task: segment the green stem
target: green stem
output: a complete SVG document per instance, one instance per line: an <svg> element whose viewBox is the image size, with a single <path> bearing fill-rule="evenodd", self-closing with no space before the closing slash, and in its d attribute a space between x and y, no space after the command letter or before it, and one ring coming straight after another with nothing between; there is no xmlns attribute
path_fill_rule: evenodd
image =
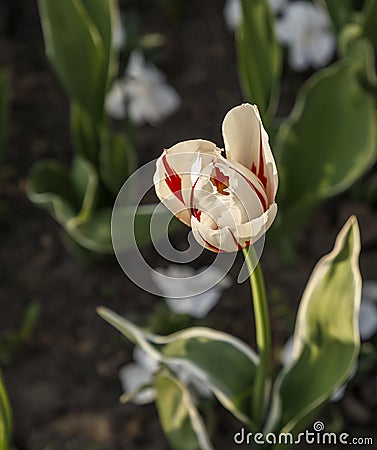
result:
<svg viewBox="0 0 377 450"><path fill-rule="evenodd" d="M263 420L267 405L269 384L271 368L271 337L269 315L264 280L262 270L260 265L257 261L255 252L253 247L243 250L246 263L248 267L252 292L257 345L260 361L257 370L254 385L252 401L252 418L260 425Z"/></svg>

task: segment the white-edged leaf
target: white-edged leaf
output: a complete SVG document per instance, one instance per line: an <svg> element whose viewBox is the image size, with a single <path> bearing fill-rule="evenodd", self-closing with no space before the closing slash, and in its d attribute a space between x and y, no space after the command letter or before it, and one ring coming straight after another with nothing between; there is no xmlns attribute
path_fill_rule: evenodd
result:
<svg viewBox="0 0 377 450"><path fill-rule="evenodd" d="M169 366L174 370L178 365L196 377L210 389L224 407L230 411L238 418L248 424L252 423L250 412L252 389L254 382L255 370L258 363L258 358L251 348L238 339L223 332L201 327L190 328L167 336L160 336L144 331L126 319L101 306L98 310L99 315L117 329L136 345L157 361Z"/></svg>
<svg viewBox="0 0 377 450"><path fill-rule="evenodd" d="M360 344L358 321L361 293L361 278L358 265L360 249L360 237L356 217L351 217L339 233L333 250L318 262L304 291L298 313L294 337L293 360L279 375L275 383L271 412L266 429L285 432L295 431L320 407L326 402L336 389L340 387L348 378L357 360Z"/></svg>
<svg viewBox="0 0 377 450"><path fill-rule="evenodd" d="M207 434L205 426L201 417L191 398L189 390L176 378L165 369L155 375L156 404L158 409L161 424L172 449L177 450L213 450Z"/></svg>

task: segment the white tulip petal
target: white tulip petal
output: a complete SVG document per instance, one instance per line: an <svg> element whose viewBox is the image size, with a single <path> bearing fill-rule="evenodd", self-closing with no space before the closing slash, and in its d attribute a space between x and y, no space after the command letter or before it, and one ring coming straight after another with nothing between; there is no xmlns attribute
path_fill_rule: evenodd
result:
<svg viewBox="0 0 377 450"><path fill-rule="evenodd" d="M256 175L266 190L268 196L269 202L273 202L276 194L278 182L276 165L269 144L268 135L263 126L257 106L249 104L244 104L230 110L225 116L222 127L224 141L227 159L238 163L249 170Z"/></svg>
<svg viewBox="0 0 377 450"><path fill-rule="evenodd" d="M277 214L278 209L276 202L270 206L268 210L259 217L252 220L251 222L238 226L237 231L237 238L241 241L249 241L251 245L258 241L268 230L271 226Z"/></svg>
<svg viewBox="0 0 377 450"><path fill-rule="evenodd" d="M261 121L258 109L255 105L245 104L230 110L223 121L223 135L228 159L224 158L215 144L204 140L185 141L165 150L157 162L154 180L157 195L164 204L181 220L192 227L194 237L201 245L213 251L235 252L257 241L269 227L275 218L277 210L275 199L278 183L277 168L268 141L268 136Z"/></svg>
<svg viewBox="0 0 377 450"><path fill-rule="evenodd" d="M259 169L260 153L259 155L261 137L260 128L260 122L258 110L255 105L247 104L242 105L232 108L226 115L223 121L222 129L227 159L237 162L252 171L253 164Z"/></svg>
<svg viewBox="0 0 377 450"><path fill-rule="evenodd" d="M221 154L219 149L212 142L204 140L192 140L179 143L170 148L165 150L161 157L157 160L154 181L156 192L160 200L183 222L190 226L191 206L191 196L193 181L193 177L199 177L201 169L211 160Z"/></svg>

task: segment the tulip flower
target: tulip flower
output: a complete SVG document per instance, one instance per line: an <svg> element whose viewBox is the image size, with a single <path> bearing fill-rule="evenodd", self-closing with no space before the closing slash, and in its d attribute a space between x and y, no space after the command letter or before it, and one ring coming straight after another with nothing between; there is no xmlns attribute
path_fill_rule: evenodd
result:
<svg viewBox="0 0 377 450"><path fill-rule="evenodd" d="M177 218L192 228L195 239L204 247L215 252L233 252L252 245L264 234L271 225L277 213L275 199L278 183L277 169L269 144L268 136L263 126L257 106L249 104L244 104L231 109L225 116L222 127L226 158L222 154L222 150L210 141L198 139L181 142L164 151L157 161L154 182L157 195L164 205L174 213Z"/></svg>

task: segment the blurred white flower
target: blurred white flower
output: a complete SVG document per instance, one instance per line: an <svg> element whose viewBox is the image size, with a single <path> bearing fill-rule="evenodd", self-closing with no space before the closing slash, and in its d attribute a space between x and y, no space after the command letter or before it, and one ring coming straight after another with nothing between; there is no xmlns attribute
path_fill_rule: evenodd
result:
<svg viewBox="0 0 377 450"><path fill-rule="evenodd" d="M112 43L113 47L116 51L120 51L121 50L125 47L127 39L126 29L125 29L121 16L118 11L113 15L112 22Z"/></svg>
<svg viewBox="0 0 377 450"><path fill-rule="evenodd" d="M367 340L371 338L377 331L377 282L371 281L365 281L363 284L361 305L360 310L359 318L360 334L362 340Z"/></svg>
<svg viewBox="0 0 377 450"><path fill-rule="evenodd" d="M277 20L276 29L278 40L289 47L289 63L294 70L302 71L312 66L316 68L324 66L329 63L334 53L336 42L334 34L331 29L330 23L324 9L318 5L305 1L297 1L287 5L284 11L283 17Z"/></svg>
<svg viewBox="0 0 377 450"><path fill-rule="evenodd" d="M135 347L133 354L135 362L124 365L119 371L119 377L124 395L131 395L136 391L141 390L137 394L132 396L132 402L139 405L150 403L155 400L155 391L153 386L147 386L153 384L153 380L154 374L159 370L159 363L138 347ZM200 380L196 377L188 367L177 363L173 369L178 379L187 386L191 385L196 393L203 397L210 398L212 394L208 387Z"/></svg>
<svg viewBox="0 0 377 450"><path fill-rule="evenodd" d="M237 29L241 22L242 18L242 9L240 0L227 0L225 4L224 11L223 13L225 22L229 30L234 31Z"/></svg>
<svg viewBox="0 0 377 450"><path fill-rule="evenodd" d="M272 11L276 14L280 12L286 5L289 1L290 0L269 0L269 4Z"/></svg>
<svg viewBox="0 0 377 450"><path fill-rule="evenodd" d="M165 76L156 66L151 63L145 63L143 54L139 51L135 50L130 55L127 68L124 76L122 80L117 80L109 92L106 99L106 110L108 114L116 119L124 118L127 113L133 123L139 125L147 122L151 124L156 124L163 119L176 111L181 102L179 95L174 88L166 83ZM125 105L123 110L121 105Z"/></svg>
<svg viewBox="0 0 377 450"><path fill-rule="evenodd" d="M134 363L130 363L122 367L119 371L119 376L122 388L125 394L130 394L146 385L152 384L154 374L159 368L158 362L149 357L144 351L137 347L134 348L133 356L135 361ZM131 399L134 403L140 405L152 402L155 398L155 392L153 387L145 387Z"/></svg>
<svg viewBox="0 0 377 450"><path fill-rule="evenodd" d="M143 54L139 51L133 51L130 57L126 71L124 81L124 88L126 99L128 103L128 113L132 121L136 124L140 124L147 122L154 124L176 111L181 102L178 94L174 88L166 83L165 76L156 66L151 63L145 63Z"/></svg>
<svg viewBox="0 0 377 450"><path fill-rule="evenodd" d="M288 338L288 339L284 345L281 350L280 356L280 360L283 367L285 367L290 364L293 358L293 353L294 337L293 335Z"/></svg>
<svg viewBox="0 0 377 450"><path fill-rule="evenodd" d="M195 318L204 318L217 303L221 296L223 289L229 287L231 283L229 276L224 277L222 272L214 266L204 267L198 270L196 270L189 266L177 265L171 265L166 269L159 268L152 272L152 277L162 293L169 308L176 314L187 314Z"/></svg>
<svg viewBox="0 0 377 450"><path fill-rule="evenodd" d="M242 18L242 13L241 0L226 0L223 14L225 22L229 30L234 31L237 29L241 22ZM269 0L269 4L272 12L276 14L279 13L289 0Z"/></svg>
<svg viewBox="0 0 377 450"><path fill-rule="evenodd" d="M125 95L123 86L123 82L120 80L116 80L107 94L105 104L105 108L108 114L115 119L119 120L124 118L127 112L126 110Z"/></svg>

